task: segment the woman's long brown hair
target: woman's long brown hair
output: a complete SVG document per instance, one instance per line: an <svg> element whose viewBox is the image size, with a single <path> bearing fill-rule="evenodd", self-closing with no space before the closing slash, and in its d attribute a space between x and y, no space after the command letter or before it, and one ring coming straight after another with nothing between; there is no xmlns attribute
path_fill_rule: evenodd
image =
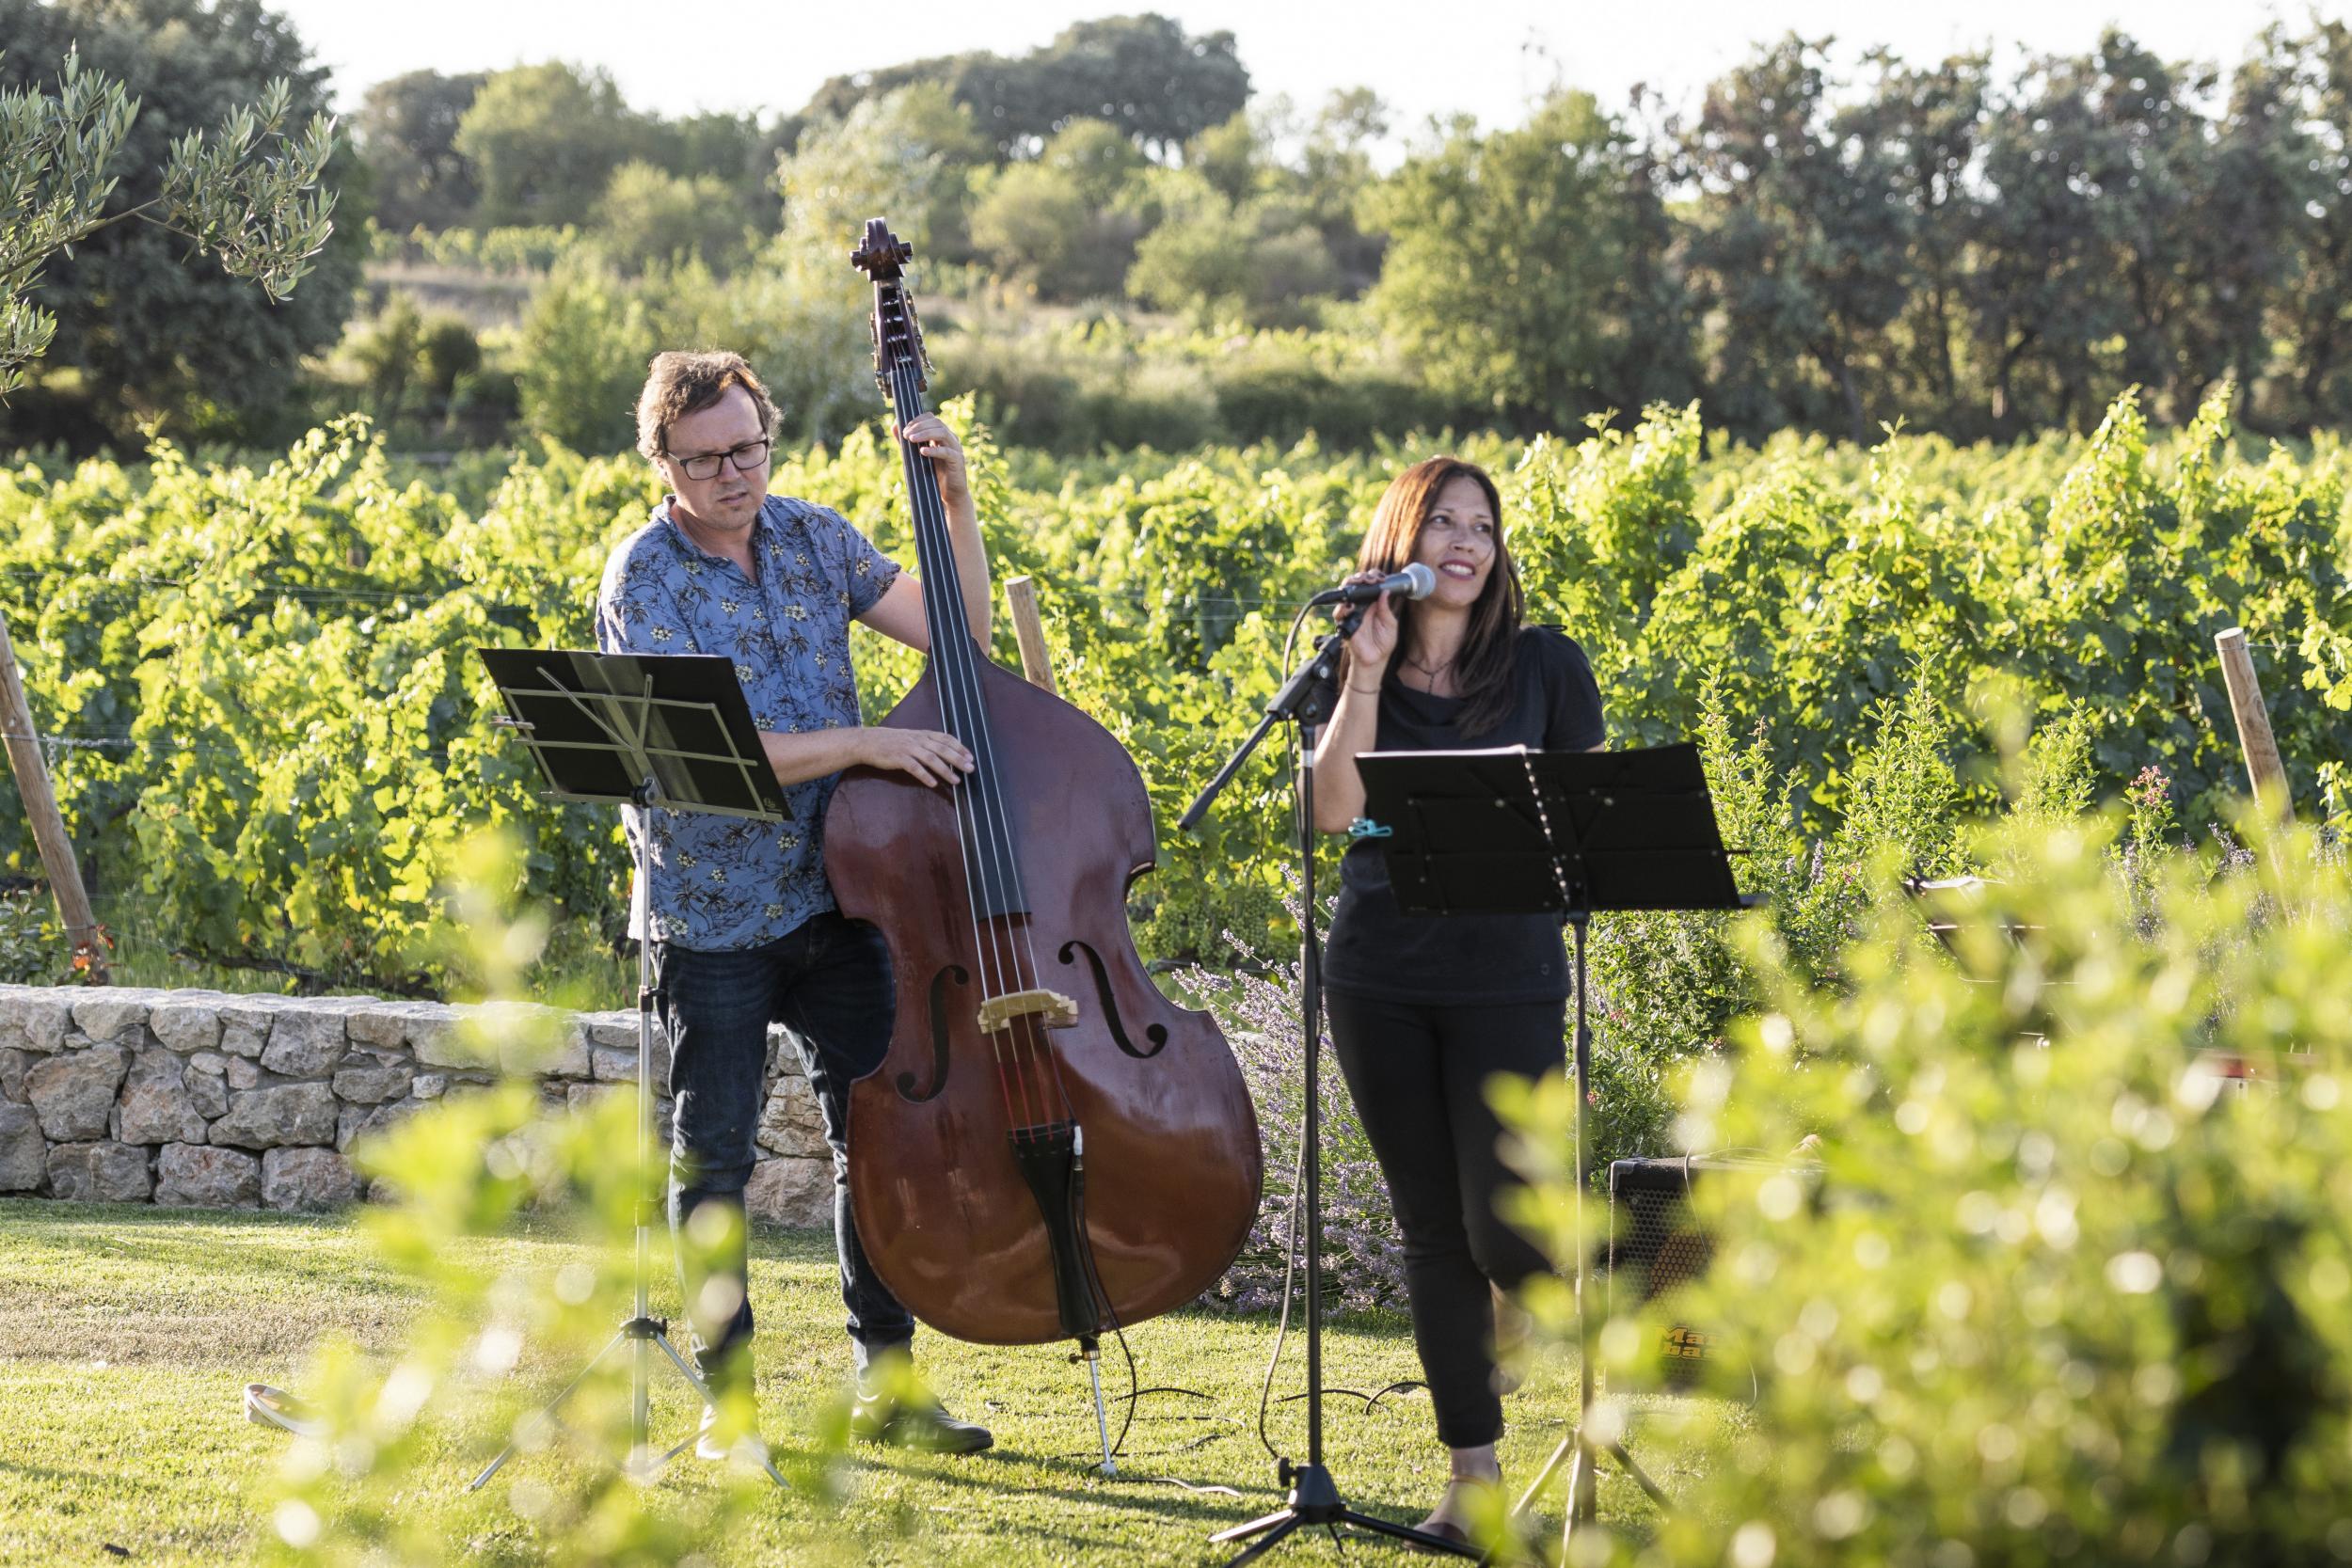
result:
<svg viewBox="0 0 2352 1568"><path fill-rule="evenodd" d="M1524 595L1506 542L1499 493L1490 476L1478 467L1451 456L1437 456L1417 463L1397 475L1380 500L1359 553L1359 571L1398 572L1413 559L1418 536L1440 490L1455 477L1470 477L1482 490L1495 519L1495 559L1486 585L1470 610L1469 626L1454 665L1456 692L1465 702L1459 728L1466 738L1493 729L1508 716L1513 703L1514 653L1524 612ZM1394 602L1399 626L1396 655L1401 657L1410 646L1416 605L1406 599Z"/></svg>

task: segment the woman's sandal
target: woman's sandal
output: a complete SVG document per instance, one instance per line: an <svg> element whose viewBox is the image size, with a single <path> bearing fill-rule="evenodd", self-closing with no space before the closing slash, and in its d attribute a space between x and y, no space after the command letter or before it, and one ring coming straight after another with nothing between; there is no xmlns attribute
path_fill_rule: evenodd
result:
<svg viewBox="0 0 2352 1568"><path fill-rule="evenodd" d="M1454 1545L1466 1547L1471 1544L1470 1533L1464 1526L1443 1513L1445 1500L1441 1500L1440 1508L1414 1528L1422 1534L1431 1536ZM1448 1499L1452 1499L1453 1486L1466 1482L1475 1486L1501 1488L1502 1479L1500 1473L1489 1479L1454 1477L1450 1479ZM1437 1548L1415 1543L1406 1543L1423 1552L1435 1552Z"/></svg>
<svg viewBox="0 0 2352 1568"><path fill-rule="evenodd" d="M1433 1537L1456 1547L1468 1547L1470 1543L1467 1531L1459 1525L1451 1520L1433 1517L1413 1528L1421 1534ZM1417 1541L1409 1541L1405 1543L1413 1549L1438 1556L1438 1549Z"/></svg>

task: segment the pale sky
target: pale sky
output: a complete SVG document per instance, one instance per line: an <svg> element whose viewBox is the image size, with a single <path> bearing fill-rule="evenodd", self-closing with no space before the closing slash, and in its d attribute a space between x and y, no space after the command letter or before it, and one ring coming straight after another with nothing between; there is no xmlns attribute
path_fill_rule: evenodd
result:
<svg viewBox="0 0 2352 1568"><path fill-rule="evenodd" d="M1260 97L1281 92L1311 112L1334 89L1367 84L1397 110L1400 134L1416 132L1431 115L1469 110L1489 126L1518 123L1527 102L1560 79L1618 107L1638 81L1682 98L1747 54L1752 43L1793 30L1810 38L1836 36L1845 59L1880 41L1922 63L1986 44L2041 52L2085 51L2112 19L2166 56L2234 62L2266 20L2347 16L2352 0L1454 0L1450 3L1307 0L1099 0L1090 5L1035 0L976 4L707 0L267 0L293 20L319 61L332 68L344 107L371 82L421 67L454 72L558 57L610 70L632 106L675 115L705 109L773 113L798 109L827 76L977 48L1018 55L1081 18L1157 9L1195 34L1231 29Z"/></svg>

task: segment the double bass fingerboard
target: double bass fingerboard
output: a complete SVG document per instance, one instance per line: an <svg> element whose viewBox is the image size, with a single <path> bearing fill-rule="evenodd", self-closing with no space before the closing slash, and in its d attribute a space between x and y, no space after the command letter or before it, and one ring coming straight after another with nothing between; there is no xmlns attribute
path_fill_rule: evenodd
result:
<svg viewBox="0 0 2352 1568"><path fill-rule="evenodd" d="M997 763L981 678L986 659L971 630L942 495L930 461L901 436L900 452L911 505L934 683L944 727L970 750L977 765L972 773L951 785L976 913L992 918L1028 911L1019 869L1019 844ZM878 373L901 431L927 411L920 344L904 292L894 273L876 277L875 325Z"/></svg>

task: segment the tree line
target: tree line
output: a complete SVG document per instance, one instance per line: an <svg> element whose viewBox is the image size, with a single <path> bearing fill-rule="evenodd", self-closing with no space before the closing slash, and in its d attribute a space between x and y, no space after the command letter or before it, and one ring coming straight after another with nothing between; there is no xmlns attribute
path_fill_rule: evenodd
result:
<svg viewBox="0 0 2352 1568"><path fill-rule="evenodd" d="M476 73L408 72L365 89L338 165L342 229L301 306L276 309L170 269L154 234L107 231L43 281L60 326L49 387L0 413L0 438L40 435L41 392L76 388L93 408L230 435L272 408L315 415L349 388L303 393L292 367L334 359L374 390L486 388L494 418L576 440L604 440L610 414L570 419L555 404L602 407L602 384L554 396L580 365L533 345L585 345L607 318L650 330L709 328L710 310L681 299L723 277L771 298L778 320L812 321L840 303L829 264L865 214L882 210L915 242L961 325L988 324L979 389L1022 411L1040 441L1087 445L1136 427L1191 428L1152 401L1154 380L1211 377L1220 436L1277 436L1283 412L1352 438L1398 420L1532 431L1696 401L1711 423L1751 439L1791 426L1862 439L1893 421L1965 439L2090 425L2119 389L2137 385L2157 420L2182 420L2226 381L2245 427L2276 432L2338 423L2352 413L2352 28L2332 20L2266 26L2232 66L2166 59L2114 29L2087 51L1997 67L1986 53L1916 65L1881 49L1841 71L1824 40L1771 41L1682 103L1645 91L1618 108L1563 87L1500 128L1461 116L1408 135L1402 162L1380 167L1395 114L1368 87L1338 93L1313 111L1256 95L1232 39L1148 14L1083 22L1025 55L967 52L835 77L791 113L662 115L630 106L607 73L555 61ZM159 137L266 75L290 77L300 112L328 96L290 24L253 0L0 0L9 39L0 84L39 83L72 39L151 103L140 127ZM524 277L535 315L503 346L354 289L367 247ZM1150 336L1176 322L1284 361L1276 381L1232 388L1215 365L1174 372ZM842 377L828 366L787 369L829 408ZM1053 414L1087 398L1135 404L1132 419ZM1039 344L1037 323L1089 323L1084 342ZM1102 361L1065 385L1030 369L1074 356Z"/></svg>

